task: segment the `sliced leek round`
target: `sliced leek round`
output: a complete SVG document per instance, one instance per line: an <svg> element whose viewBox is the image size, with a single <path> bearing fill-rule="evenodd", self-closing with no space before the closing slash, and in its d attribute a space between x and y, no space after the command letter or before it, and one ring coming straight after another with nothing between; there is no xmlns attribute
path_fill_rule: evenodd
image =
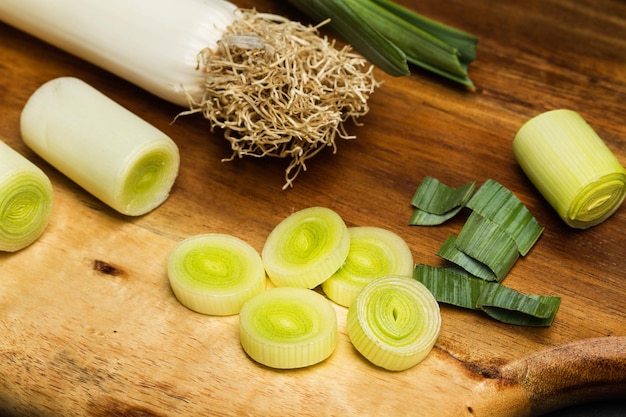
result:
<svg viewBox="0 0 626 417"><path fill-rule="evenodd" d="M389 276L375 279L366 285L348 311L347 320L347 332L352 343L359 352L373 364L391 371L401 371L411 368L423 360L431 350L439 336L441 321L439 306L435 298L423 284L411 278L400 276Z"/></svg>
<svg viewBox="0 0 626 417"><path fill-rule="evenodd" d="M405 241L398 235L386 229L375 227L352 227L348 229L350 237L350 248L347 258L339 270L328 279L322 283L322 289L331 300L340 305L348 307L352 304L365 285L375 278L392 275L412 276L414 264L412 253Z"/></svg>
<svg viewBox="0 0 626 417"><path fill-rule="evenodd" d="M27 159L4 142L0 141L0 251L13 252L23 249L39 238L46 228L50 219L53 203L53 190L51 182L44 172Z"/></svg>
<svg viewBox="0 0 626 417"><path fill-rule="evenodd" d="M318 293L309 289L289 287L275 287L267 290L248 301L243 307L240 313L240 342L245 352L255 361L269 367L283 369L301 368L321 362L330 356L335 349L338 331L336 313L330 301Z"/></svg>
<svg viewBox="0 0 626 417"><path fill-rule="evenodd" d="M279 287L286 286L304 288L313 288L325 281L341 267L349 252L350 239L347 227L341 217L333 210L323 207L312 207L303 209L292 214L279 223L270 233L262 250L262 258L267 274L275 286Z"/></svg>
<svg viewBox="0 0 626 417"><path fill-rule="evenodd" d="M266 278L260 256L254 248L244 241L234 236L219 234L202 234L185 239L172 250L168 259L168 275L171 288L179 302L191 310L204 314L221 316L237 314L249 299L265 290Z"/></svg>
<svg viewBox="0 0 626 417"><path fill-rule="evenodd" d="M577 112L561 109L543 113L527 121L516 134L513 143L514 156L527 176L567 225L574 228L586 229L602 222L612 215L621 205L626 195L626 170L615 156L593 129Z"/></svg>

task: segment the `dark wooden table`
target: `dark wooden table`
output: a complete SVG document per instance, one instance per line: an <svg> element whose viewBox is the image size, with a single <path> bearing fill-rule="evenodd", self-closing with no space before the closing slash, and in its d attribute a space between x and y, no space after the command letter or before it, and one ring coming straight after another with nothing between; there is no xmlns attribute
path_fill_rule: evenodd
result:
<svg viewBox="0 0 626 417"><path fill-rule="evenodd" d="M580 112L625 165L626 155L626 2L615 0L444 1L426 0L420 2L400 1L427 16L475 34L480 40L478 58L469 71L478 89L473 93L414 67L411 76L396 78L375 72L383 83L370 99L370 113L362 119L364 126L349 126L358 139L338 143L338 153L324 152L310 161L292 189L282 190L286 160L245 158L231 162L220 162L231 154L228 143L199 116L188 116L171 123L179 109L108 73L6 25L0 23L0 138L41 167L52 178L56 206L48 230L35 244L19 252L0 256L0 409L15 415L334 415L480 415L481 405L511 398L506 389L495 384L504 369L536 353L593 340L606 341L591 353L601 357L606 347L611 361L625 369L626 303L626 207L597 227L582 231L567 228L523 174L512 155L511 142L517 130L528 118L550 109L567 108ZM421 179L428 174L452 185L492 178L513 191L529 208L546 230L529 255L516 264L504 283L524 293L562 296L562 305L551 328L529 328L500 324L478 313L442 305L443 327L434 351L421 365L403 373L389 373L372 367L353 349L345 332L345 309L337 307L340 330L339 346L329 360L308 369L280 372L260 367L245 356L238 343L237 317L206 317L182 308L169 290L165 268L167 254L179 240L198 233L217 232L235 234L260 250L270 230L292 211L316 205L332 208L351 226L380 226L396 232L410 244L416 263L440 264L436 252L447 236L459 232L463 218L432 228L409 227L410 199ZM173 137L181 150L181 171L168 201L149 215L133 219L116 214L36 156L20 139L19 114L27 98L45 81L67 75L79 77ZM237 5L302 18L296 10L280 1L240 1ZM533 415L543 408L521 398L518 406L505 408L509 415ZM575 389L569 396L559 392L556 406L601 398L580 396ZM626 375L620 375L621 383L605 390L609 397L625 393ZM95 260L114 266L116 274L94 269Z"/></svg>

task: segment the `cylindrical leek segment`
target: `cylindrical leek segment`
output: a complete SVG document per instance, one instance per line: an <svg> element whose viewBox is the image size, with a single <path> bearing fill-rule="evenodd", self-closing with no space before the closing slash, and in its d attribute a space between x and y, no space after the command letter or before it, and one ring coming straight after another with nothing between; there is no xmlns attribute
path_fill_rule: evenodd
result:
<svg viewBox="0 0 626 417"><path fill-rule="evenodd" d="M337 304L348 307L352 304L362 289L373 279L389 275L400 275L410 277L413 272L414 265L412 253L405 241L398 235L388 230L375 227L352 227L348 229L350 237L350 248L347 258L339 270L328 279L322 283L322 288L328 297Z"/></svg>
<svg viewBox="0 0 626 417"><path fill-rule="evenodd" d="M279 287L285 286L305 288L313 288L320 284L327 279L341 267L349 252L350 239L347 227L342 219L336 212L324 207L310 207L299 211L292 214L279 223L272 231L268 237L262 251L262 257L267 274L273 283Z"/></svg>
<svg viewBox="0 0 626 417"><path fill-rule="evenodd" d="M325 360L335 349L338 330L336 313L330 301L318 293L308 289L287 287L276 287L268 290L254 297L245 304L240 313L240 341L245 352L253 359L262 364L273 368L288 369L306 367Z"/></svg>
<svg viewBox="0 0 626 417"><path fill-rule="evenodd" d="M347 331L352 343L359 352L372 363L387 370L398 371L409 369L423 360L431 350L439 335L441 324L440 310L436 299L424 285L412 278L397 276L388 276L375 279L365 286L355 301L348 309L347 324Z"/></svg>
<svg viewBox="0 0 626 417"><path fill-rule="evenodd" d="M203 314L225 316L239 313L246 301L265 290L266 278L260 255L254 248L244 241L234 236L219 234L202 234L185 239L173 249L168 259L168 275L171 288L179 302L190 309Z"/></svg>
<svg viewBox="0 0 626 417"><path fill-rule="evenodd" d="M596 133L578 113L570 110L561 109L547 112L539 115L526 122L517 133L513 142L513 152L522 169L544 197L556 211L566 224L575 228L585 229L603 222L619 208L626 194L626 171L616 157Z"/></svg>
<svg viewBox="0 0 626 417"><path fill-rule="evenodd" d="M49 222L53 204L53 189L50 181L44 172L23 156L5 143L0 140L0 251L15 252L28 246L36 240L43 233Z"/></svg>
<svg viewBox="0 0 626 417"><path fill-rule="evenodd" d="M97 198L121 213L133 216L142 215L156 208L166 200L177 175L179 167L179 153L176 144L161 131L82 81L71 77L61 77L45 83L28 100L21 114L21 130L23 139L27 145L52 165Z"/></svg>

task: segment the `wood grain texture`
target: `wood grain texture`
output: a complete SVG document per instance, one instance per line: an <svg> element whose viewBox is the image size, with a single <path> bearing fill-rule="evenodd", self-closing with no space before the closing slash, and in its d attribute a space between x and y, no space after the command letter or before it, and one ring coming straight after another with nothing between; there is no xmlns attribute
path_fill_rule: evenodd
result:
<svg viewBox="0 0 626 417"><path fill-rule="evenodd" d="M473 33L480 38L478 58L469 71L478 89L474 94L416 68L409 77L395 78L376 72L383 84L372 97L364 125L349 127L358 139L339 143L336 155L326 151L310 161L292 189L282 191L286 161L250 159L220 162L231 154L227 143L199 117L191 116L172 121L179 109L109 74L6 25L0 23L0 138L41 167L51 178L56 196L51 226L35 244L15 254L0 254L0 410L10 415L164 416L169 415L309 415L530 416L579 401L624 394L626 387L626 261L624 256L626 215L624 206L605 223L583 232L566 227L521 172L512 155L511 143L516 131L530 116L559 107L578 111L626 165L626 5L620 0L440 1L402 2L427 16ZM447 236L460 230L463 217L436 228L407 227L412 193L426 174L452 185L492 178L512 190L547 229L529 255L516 264L503 283L522 292L563 297L561 307L552 327L539 329L504 325L479 314L442 305L443 326L436 348L422 364L406 372L393 373L374 368L353 349L345 332L345 309L337 306L340 334L337 351L323 364L296 371L276 371L258 365L246 357L238 342L238 317L206 317L183 308L170 293L165 269L166 257L177 241L200 232L232 233L260 250L272 227L292 212L315 204L335 209L349 225L385 227L405 238L417 262L439 264L436 252ZM124 218L90 196L29 150L19 136L19 114L27 98L45 81L64 75L78 76L171 136L181 149L181 171L168 202L142 218ZM241 0L237 5L302 18L293 8L278 0ZM564 378L535 378L560 363Z"/></svg>

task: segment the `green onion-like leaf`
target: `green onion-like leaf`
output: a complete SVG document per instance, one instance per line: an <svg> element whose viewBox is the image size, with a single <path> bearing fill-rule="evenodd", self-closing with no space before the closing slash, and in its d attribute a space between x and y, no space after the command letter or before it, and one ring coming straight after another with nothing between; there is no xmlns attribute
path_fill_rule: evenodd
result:
<svg viewBox="0 0 626 417"><path fill-rule="evenodd" d="M486 265L461 251L456 245L456 236L449 236L436 254L457 265L473 275L487 281L496 281L497 278L493 271Z"/></svg>
<svg viewBox="0 0 626 417"><path fill-rule="evenodd" d="M465 271L452 267L436 267L423 264L417 264L414 269L413 277L424 284L431 292L439 302L449 304L468 309L478 309L478 300L484 287L489 283L485 280L468 275Z"/></svg>
<svg viewBox="0 0 626 417"><path fill-rule="evenodd" d="M322 0L318 1L300 0L288 0L310 17L321 22L330 18L329 27L376 66L392 75L408 75L407 61L433 72L472 88L474 86L467 73L468 66L476 57L477 37L428 19L389 0Z"/></svg>
<svg viewBox="0 0 626 417"><path fill-rule="evenodd" d="M523 256L527 254L543 232L543 228L519 199L509 190L494 180L489 179L481 186L467 203L467 207L471 209L502 227L515 241L520 254Z"/></svg>
<svg viewBox="0 0 626 417"><path fill-rule="evenodd" d="M516 262L519 256L517 245L510 235L496 223L482 216L475 212L472 212L458 236L456 240L455 245L459 250L486 265L493 271L497 281L502 280Z"/></svg>
<svg viewBox="0 0 626 417"><path fill-rule="evenodd" d="M426 176L422 181L418 187L411 201L414 211L409 222L410 225L438 225L455 216L465 205L470 198L476 186L476 182L470 182L455 188L442 183L435 178Z"/></svg>
<svg viewBox="0 0 626 417"><path fill-rule="evenodd" d="M505 323L518 325L533 326L551 326L561 301L560 297L543 296L522 294L510 288L493 283L487 283L482 292L478 300L477 306L487 314L493 318Z"/></svg>

